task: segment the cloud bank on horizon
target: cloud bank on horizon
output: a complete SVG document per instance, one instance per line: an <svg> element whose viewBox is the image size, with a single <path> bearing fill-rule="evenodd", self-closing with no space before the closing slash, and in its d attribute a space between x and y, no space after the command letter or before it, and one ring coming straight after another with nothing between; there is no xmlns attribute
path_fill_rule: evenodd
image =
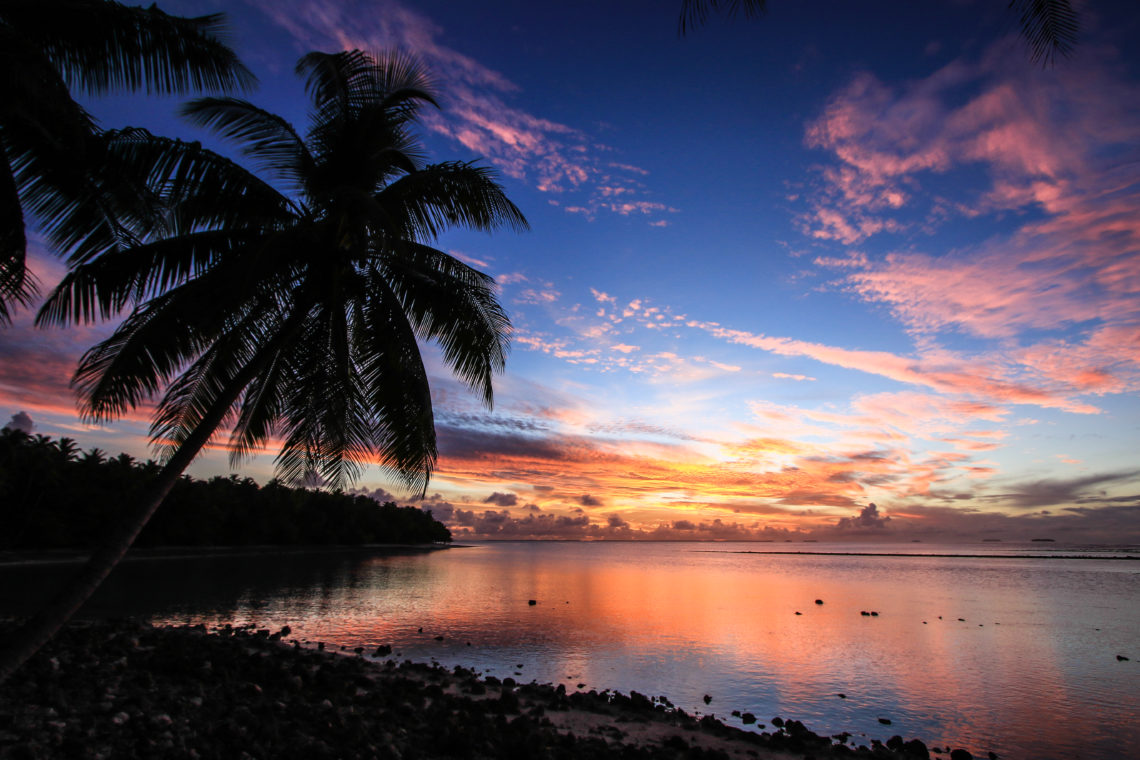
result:
<svg viewBox="0 0 1140 760"><path fill-rule="evenodd" d="M447 156L480 157L500 170L536 228L529 241L456 238L455 254L495 274L515 324L514 351L490 413L433 364L441 462L427 506L460 536L502 538L911 540L1055 537L1097 542L1140 541L1140 288L1140 87L1135 68L1090 10L1089 32L1073 59L1043 72L1008 38L978 47L941 45L962 52L852 68L849 62L820 63L806 111L768 129L785 129L783 170L758 184L691 161L680 180L670 159L639 148L641 112L631 96L630 114L602 120L588 109L515 83L524 73L479 61L442 10L342 0L247 2L297 48L401 48L417 54L436 75L445 105L426 125ZM102 327L73 334L35 332L24 321L1 335L0 412L29 412L43 430L144 448L145 409L114 429L91 430L77 423L67 388L69 367ZM703 196L767 197L782 217L761 227L739 206L715 225L701 226ZM713 61L693 75L735 93L748 78ZM680 156L693 157L680 125L656 125ZM644 47L648 70L676 52L676 39ZM514 40L541 33L522 20L514 37L490 21L485 31ZM753 26L707 44L749 47ZM224 451L197 464L199 474L224 472ZM811 31L772 30L811 52ZM711 117L733 120L732 97ZM734 250L767 251L741 262ZM267 456L250 464L268 476Z"/></svg>

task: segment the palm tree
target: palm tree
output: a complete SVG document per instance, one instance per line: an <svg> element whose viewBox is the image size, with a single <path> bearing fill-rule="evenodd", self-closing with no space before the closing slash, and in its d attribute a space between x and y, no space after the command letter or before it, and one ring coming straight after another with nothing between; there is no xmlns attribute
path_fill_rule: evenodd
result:
<svg viewBox="0 0 1140 760"><path fill-rule="evenodd" d="M110 141L117 160L134 167L150 167L150 185L165 207L159 222L139 244L76 264L39 313L41 323L63 324L113 316L131 304L136 306L110 337L84 354L74 378L87 419L109 421L164 388L150 432L164 456L164 468L106 546L94 553L80 579L27 625L18 643L0 655L1 680L76 610L122 556L188 464L222 427L230 430L228 449L236 462L274 437L281 440L277 475L290 482L322 481L335 488L350 482L371 461L422 494L435 467L436 445L429 385L417 339L435 340L453 372L492 404L492 375L504 368L510 328L492 279L430 245L447 227L526 229L526 219L506 197L491 170L465 162L426 163L413 130L421 106L435 103L428 78L413 60L395 55L379 58L358 52L306 55L297 66L313 102L311 126L303 139L287 121L238 98L202 98L184 108L190 119L238 142L245 155L290 192L285 194L240 165L195 145L126 129Z"/></svg>
<svg viewBox="0 0 1140 760"><path fill-rule="evenodd" d="M1029 45L1031 62L1054 65L1057 55L1068 58L1076 43L1079 31L1079 15L1070 0L1009 0L1008 8L1018 16L1021 34ZM767 9L767 0L683 0L678 25L679 34L683 35L688 31L704 24L711 12L725 11L732 17L741 11L749 18L763 14Z"/></svg>
<svg viewBox="0 0 1140 760"><path fill-rule="evenodd" d="M137 193L115 192L125 179L105 166L106 153L94 120L71 96L74 91L93 94L136 89L159 94L204 90L224 91L252 86L255 79L220 38L222 16L217 14L193 18L171 17L157 8L128 7L109 0L5 0L0 6L0 324L10 323L12 306L28 304L36 295L36 285L26 269L26 213L36 218L55 247L66 251L82 239L92 248L83 255L92 255L117 244L119 216L145 212Z"/></svg>

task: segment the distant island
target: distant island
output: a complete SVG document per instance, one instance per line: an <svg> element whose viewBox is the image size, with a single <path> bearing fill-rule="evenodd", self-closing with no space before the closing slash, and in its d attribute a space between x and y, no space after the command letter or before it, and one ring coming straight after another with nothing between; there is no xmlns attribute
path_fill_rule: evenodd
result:
<svg viewBox="0 0 1140 760"><path fill-rule="evenodd" d="M201 480L183 476L135 542L139 547L194 546L420 544L452 541L449 529L421 508L379 502L364 495L288 487L275 480L261 487L255 480L234 475ZM29 435L6 428L0 437L0 550L87 549L98 544L160 468L155 461L138 461L125 454L110 458L96 448L82 453L71 439Z"/></svg>

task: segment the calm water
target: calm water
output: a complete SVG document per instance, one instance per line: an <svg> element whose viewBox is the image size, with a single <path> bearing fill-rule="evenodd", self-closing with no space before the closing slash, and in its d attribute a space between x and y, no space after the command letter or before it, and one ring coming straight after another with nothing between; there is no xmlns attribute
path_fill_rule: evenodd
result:
<svg viewBox="0 0 1140 760"><path fill-rule="evenodd" d="M1140 560L999 558L998 554L1057 554L1058 547L1033 545L906 546L902 552L983 556L833 556L741 553L786 550L791 544L494 543L434 552L376 556L367 553L153 559L126 562L84 614L136 614L159 622L252 623L272 629L287 624L303 639L351 647L391 644L402 658L472 666L501 677L666 695L689 712L712 712L728 721L731 710L753 711L765 723L774 715L800 719L816 732L849 732L884 739L895 733L1009 758L1108 758L1140 756ZM29 593L65 573L63 566L0 566L0 613L26 609ZM803 551L878 551L884 548L797 544Z"/></svg>

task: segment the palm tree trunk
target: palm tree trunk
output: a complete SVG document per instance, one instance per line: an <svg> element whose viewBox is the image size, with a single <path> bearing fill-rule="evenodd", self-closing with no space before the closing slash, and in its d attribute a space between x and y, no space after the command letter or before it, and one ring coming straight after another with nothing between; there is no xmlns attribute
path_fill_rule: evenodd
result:
<svg viewBox="0 0 1140 760"><path fill-rule="evenodd" d="M146 489L135 507L64 588L34 616L9 636L0 653L0 685L4 682L69 620L88 599L122 558L187 467L209 440L263 362L251 362L234 377L199 424L181 445Z"/></svg>

